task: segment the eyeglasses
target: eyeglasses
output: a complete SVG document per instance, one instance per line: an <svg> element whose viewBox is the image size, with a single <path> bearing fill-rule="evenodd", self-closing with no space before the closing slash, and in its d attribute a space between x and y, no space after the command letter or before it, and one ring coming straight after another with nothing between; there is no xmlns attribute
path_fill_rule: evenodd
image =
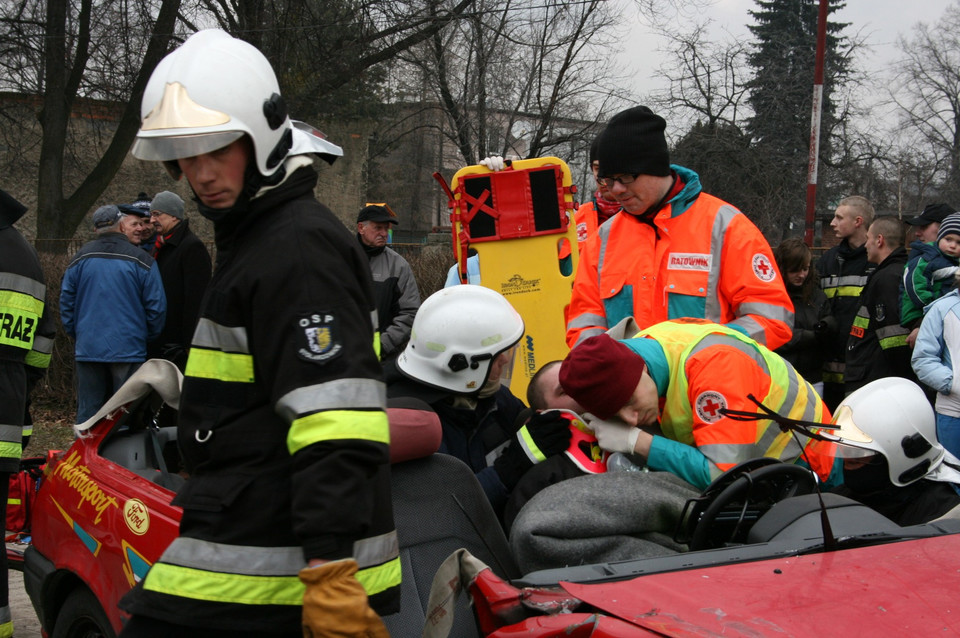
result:
<svg viewBox="0 0 960 638"><path fill-rule="evenodd" d="M157 217L157 218L161 215L166 214L162 212L154 210L150 212L150 218Z"/></svg>
<svg viewBox="0 0 960 638"><path fill-rule="evenodd" d="M611 177L600 177L597 179L598 183L602 184L608 188L612 188L615 182L617 182L624 186L628 185L635 181L640 176L640 172L635 174L627 174Z"/></svg>

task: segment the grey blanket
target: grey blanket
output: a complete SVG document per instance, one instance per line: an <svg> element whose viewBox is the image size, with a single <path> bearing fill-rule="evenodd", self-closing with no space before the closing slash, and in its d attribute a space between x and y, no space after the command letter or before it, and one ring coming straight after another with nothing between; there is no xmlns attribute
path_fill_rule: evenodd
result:
<svg viewBox="0 0 960 638"><path fill-rule="evenodd" d="M510 535L511 548L522 572L584 564L668 555L684 551L686 546L674 542L672 538L684 505L689 498L697 496L699 491L675 475L665 472L614 472L572 478L548 487L537 494L523 507L513 524Z"/></svg>

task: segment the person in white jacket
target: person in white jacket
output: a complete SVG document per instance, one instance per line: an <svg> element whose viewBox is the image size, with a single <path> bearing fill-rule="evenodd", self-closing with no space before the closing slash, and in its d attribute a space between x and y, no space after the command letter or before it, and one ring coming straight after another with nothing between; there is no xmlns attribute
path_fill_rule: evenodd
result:
<svg viewBox="0 0 960 638"><path fill-rule="evenodd" d="M960 292L955 289L926 307L911 360L912 366L920 381L937 392L935 403L937 437L942 446L956 456L960 455L960 385L957 372L960 361Z"/></svg>

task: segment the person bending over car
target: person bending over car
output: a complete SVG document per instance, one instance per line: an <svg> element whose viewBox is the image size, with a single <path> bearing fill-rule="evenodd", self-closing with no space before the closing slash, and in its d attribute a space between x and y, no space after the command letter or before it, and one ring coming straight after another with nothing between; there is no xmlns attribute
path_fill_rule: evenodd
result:
<svg viewBox="0 0 960 638"><path fill-rule="evenodd" d="M618 341L605 334L589 337L571 351L560 366L558 380L564 392L594 417L590 422L602 449L639 456L650 470L672 472L702 490L725 471L737 464L758 457L772 457L791 464L801 459L801 447L793 437L769 420L739 422L724 415L723 409L757 412L759 407L749 398L750 394L765 406L785 416L823 423L830 413L811 385L783 358L738 331L706 320L689 318L663 322L639 332L634 338ZM834 460L833 443L808 440L803 450L816 474L825 481L830 477ZM641 429L659 422L662 436Z"/></svg>

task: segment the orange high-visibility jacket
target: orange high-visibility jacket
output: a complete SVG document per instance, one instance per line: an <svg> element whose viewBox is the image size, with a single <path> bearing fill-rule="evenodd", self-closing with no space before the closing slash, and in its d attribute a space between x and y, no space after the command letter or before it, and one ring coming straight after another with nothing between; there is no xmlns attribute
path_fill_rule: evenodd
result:
<svg viewBox="0 0 960 638"><path fill-rule="evenodd" d="M738 464L759 457L769 457L791 464L800 457L803 444L810 465L823 481L830 477L836 445L799 436L800 446L791 433L782 431L772 420L740 421L721 415L721 408L757 413L759 407L747 397L751 394L768 408L783 416L818 423L830 423L831 414L816 391L785 359L733 329L696 319L684 319L655 325L622 342L642 356L644 338L654 340L662 349L667 369L658 371L656 362L651 360L650 371L655 380L660 376L658 390L664 399L660 425L665 438L698 448L707 460L710 476L700 481L701 486ZM669 469L677 464L651 454L647 464L653 469ZM660 446L662 454L670 455L670 451ZM695 475L683 477L693 482Z"/></svg>
<svg viewBox="0 0 960 638"><path fill-rule="evenodd" d="M717 198L702 192L697 174L676 164L673 168L684 182L686 187L660 210L650 224L633 215L622 212L609 220L583 245L568 314L566 342L572 347L586 338L603 332L631 314L641 328L670 319L693 316L728 325L774 350L791 338L793 322L793 306L766 240L754 224L736 208Z"/></svg>

